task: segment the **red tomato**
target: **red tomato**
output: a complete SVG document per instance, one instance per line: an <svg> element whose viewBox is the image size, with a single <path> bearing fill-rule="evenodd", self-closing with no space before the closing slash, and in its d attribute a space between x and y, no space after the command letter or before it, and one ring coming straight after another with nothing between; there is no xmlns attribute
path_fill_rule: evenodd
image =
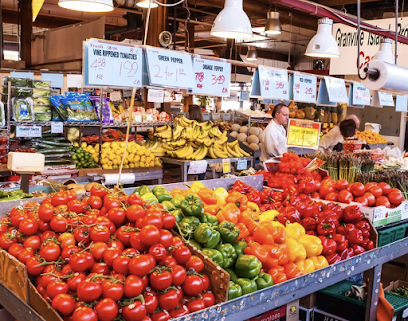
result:
<svg viewBox="0 0 408 321"><path fill-rule="evenodd" d="M78 243L81 242L81 243L86 245L87 244L90 242L90 237L89 230L90 229L85 226L81 226L83 227L76 228L73 233L75 239Z"/></svg>
<svg viewBox="0 0 408 321"><path fill-rule="evenodd" d="M103 259L106 264L111 267L112 267L113 261L116 257L120 256L122 252L120 249L111 247L104 251L103 255Z"/></svg>
<svg viewBox="0 0 408 321"><path fill-rule="evenodd" d="M332 192L328 194L327 193L324 199L330 201L334 201L334 202L338 201L338 198L339 194L335 192Z"/></svg>
<svg viewBox="0 0 408 321"><path fill-rule="evenodd" d="M173 247L177 247L184 246L184 244L183 240L179 237L173 237L172 247L173 245Z"/></svg>
<svg viewBox="0 0 408 321"><path fill-rule="evenodd" d="M187 314L190 313L190 312L187 306L186 305L182 305L180 306L179 306L174 310L170 312L172 318L176 318Z"/></svg>
<svg viewBox="0 0 408 321"><path fill-rule="evenodd" d="M126 279L125 283L124 292L125 296L130 298L135 297L142 293L144 289L143 283L140 277L139 277L135 275L129 275Z"/></svg>
<svg viewBox="0 0 408 321"><path fill-rule="evenodd" d="M202 293L202 297L204 301L206 307L209 307L214 305L215 303L215 298L213 293L211 292L207 292L203 294Z"/></svg>
<svg viewBox="0 0 408 321"><path fill-rule="evenodd" d="M26 263L27 271L30 275L35 276L37 276L43 273L44 267L38 257L33 256L28 259Z"/></svg>
<svg viewBox="0 0 408 321"><path fill-rule="evenodd" d="M59 294L68 294L69 292L69 288L67 283L60 281L51 281L46 288L47 293L50 298L52 299L58 295Z"/></svg>
<svg viewBox="0 0 408 321"><path fill-rule="evenodd" d="M40 237L36 235L34 235L29 237L24 241L23 246L26 248L30 248L34 250L35 251L40 247L41 243Z"/></svg>
<svg viewBox="0 0 408 321"><path fill-rule="evenodd" d="M34 257L35 252L33 251L36 251L31 248L24 248L18 255L18 260L24 264L26 264L29 258Z"/></svg>
<svg viewBox="0 0 408 321"><path fill-rule="evenodd" d="M146 215L146 211L145 210L142 206L135 204L130 206L129 207L126 212L126 216L129 221L133 223L139 220L144 219L142 218Z"/></svg>
<svg viewBox="0 0 408 321"><path fill-rule="evenodd" d="M11 234L7 232L5 233L0 235L0 247L5 250L7 251L13 244L17 243L17 238Z"/></svg>
<svg viewBox="0 0 408 321"><path fill-rule="evenodd" d="M118 225L122 224L125 221L126 217L126 211L122 208L113 208L108 211L107 216L108 219L115 224Z"/></svg>
<svg viewBox="0 0 408 321"><path fill-rule="evenodd" d="M50 224L50 226L53 231L60 233L62 233L66 231L68 227L67 225L67 221L64 217L60 216L55 216L51 219Z"/></svg>
<svg viewBox="0 0 408 321"><path fill-rule="evenodd" d="M73 212L77 214L79 214L83 212L83 205L81 201L77 200L70 200L67 204L69 211Z"/></svg>
<svg viewBox="0 0 408 321"><path fill-rule="evenodd" d="M153 313L151 316L152 321L167 321L171 319L171 315L165 310L163 311L161 311Z"/></svg>
<svg viewBox="0 0 408 321"><path fill-rule="evenodd" d="M67 283L70 290L71 291L76 292L79 284L83 281L87 279L86 278L85 274L77 272L75 272L72 277L73 278L68 279Z"/></svg>
<svg viewBox="0 0 408 321"><path fill-rule="evenodd" d="M169 213L164 213L162 216L163 228L169 230L173 229L174 228L176 224L176 220L175 216Z"/></svg>
<svg viewBox="0 0 408 321"><path fill-rule="evenodd" d="M63 249L61 253L61 257L68 262L70 257L73 253L80 252L81 250L80 248L74 245L69 245Z"/></svg>
<svg viewBox="0 0 408 321"><path fill-rule="evenodd" d="M44 231L50 230L50 227L49 222L45 222L41 220L38 220L38 228L41 233L46 232Z"/></svg>
<svg viewBox="0 0 408 321"><path fill-rule="evenodd" d="M121 255L119 256L118 256L113 260L112 267L115 272L122 274L128 274L129 272L128 263L129 265L130 259L130 258L125 255Z"/></svg>
<svg viewBox="0 0 408 321"><path fill-rule="evenodd" d="M135 301L135 302L131 304L124 307L123 307L121 316L127 321L140 320L142 320L146 315L146 309L144 305L139 301Z"/></svg>
<svg viewBox="0 0 408 321"><path fill-rule="evenodd" d="M119 310L118 306L115 301L109 298L104 298L96 304L95 309L98 315L98 320L101 321L111 321L117 317L119 312Z"/></svg>
<svg viewBox="0 0 408 321"><path fill-rule="evenodd" d="M131 194L131 196L130 194L127 201L129 202L127 203L131 205L137 205L141 206L143 205L143 201L138 194Z"/></svg>
<svg viewBox="0 0 408 321"><path fill-rule="evenodd" d="M152 225L156 227L160 230L163 228L163 224L161 214L147 214L140 222L140 228L141 228L148 225ZM139 221L138 222L139 224Z"/></svg>
<svg viewBox="0 0 408 321"><path fill-rule="evenodd" d="M360 197L358 197L354 199L354 201L359 203L363 206L368 206L368 201L366 197L362 196Z"/></svg>
<svg viewBox="0 0 408 321"><path fill-rule="evenodd" d="M110 280L108 280L102 283L102 297L106 298L110 298L116 302L120 300L124 295L124 286L119 282L113 282Z"/></svg>
<svg viewBox="0 0 408 321"><path fill-rule="evenodd" d="M90 272L93 273L105 275L109 275L110 271L111 271L110 267L105 264L107 263L105 263L99 262L101 263L97 263L93 264L93 265Z"/></svg>
<svg viewBox="0 0 408 321"><path fill-rule="evenodd" d="M375 205L376 207L379 206L385 206L386 208L390 208L391 206L391 205L387 197L386 196L382 196L378 198Z"/></svg>
<svg viewBox="0 0 408 321"><path fill-rule="evenodd" d="M91 188L90 192L91 196L96 196L101 198L102 200L109 192L107 188L100 184L96 185L93 185Z"/></svg>
<svg viewBox="0 0 408 321"><path fill-rule="evenodd" d="M57 261L61 253L61 249L59 245L53 242L50 242L44 246L40 248L39 255L43 258L48 262Z"/></svg>
<svg viewBox="0 0 408 321"><path fill-rule="evenodd" d="M205 308L205 304L203 299L201 298L197 298L187 303L187 306L190 312L190 313L201 310Z"/></svg>
<svg viewBox="0 0 408 321"><path fill-rule="evenodd" d="M173 256L176 260L179 265L183 265L187 263L190 260L191 256L191 251L185 246L180 246L173 252Z"/></svg>
<svg viewBox="0 0 408 321"><path fill-rule="evenodd" d="M365 192L365 188L363 184L358 182L351 184L349 188L352 193L355 197L363 196Z"/></svg>
<svg viewBox="0 0 408 321"><path fill-rule="evenodd" d="M149 249L148 253L154 257L156 261L160 261L164 259L167 255L167 251L165 247L162 244L158 243L153 245L152 245Z"/></svg>
<svg viewBox="0 0 408 321"><path fill-rule="evenodd" d="M170 231L162 229L161 231L160 229L160 243L167 249L172 245L173 239L172 233Z"/></svg>
<svg viewBox="0 0 408 321"><path fill-rule="evenodd" d="M120 202L114 196L110 194L107 194L103 199L103 205L106 209L108 211L113 208L117 208L121 206Z"/></svg>
<svg viewBox="0 0 408 321"><path fill-rule="evenodd" d="M172 275L169 271L165 270L163 271L153 271L149 276L150 285L156 290L164 290L170 286L172 285Z"/></svg>
<svg viewBox="0 0 408 321"><path fill-rule="evenodd" d="M172 285L175 286L180 286L183 284L187 277L186 269L183 267L179 265L175 265L177 266L172 267Z"/></svg>
<svg viewBox="0 0 408 321"><path fill-rule="evenodd" d="M53 206L66 205L68 201L68 199L67 195L63 192L56 192L51 198L51 203Z"/></svg>
<svg viewBox="0 0 408 321"><path fill-rule="evenodd" d="M378 186L382 189L384 197L385 196L386 196L390 193L391 189L390 185L384 182L380 182L379 184L378 182Z"/></svg>
<svg viewBox="0 0 408 321"><path fill-rule="evenodd" d="M91 302L99 299L99 298L102 294L102 286L97 282L89 280L85 280L85 281L80 282L78 286L77 291L78 298L82 301L87 302Z"/></svg>
<svg viewBox="0 0 408 321"><path fill-rule="evenodd" d="M156 264L156 261L153 256L149 255L150 254L147 254L143 255L138 255L131 259L129 263L129 269L130 273L140 277L142 277L149 274L150 271L155 268Z"/></svg>
<svg viewBox="0 0 408 321"><path fill-rule="evenodd" d="M67 316L71 314L74 310L75 306L75 301L70 295L66 294L58 294L52 301L52 307L63 316Z"/></svg>
<svg viewBox="0 0 408 321"><path fill-rule="evenodd" d="M158 297L158 301L160 308L165 309L163 310L171 311L175 309L180 303L180 299L179 294L177 290L170 288L167 292L159 294Z"/></svg>
<svg viewBox="0 0 408 321"><path fill-rule="evenodd" d="M319 193L322 198L324 198L329 194L335 192L335 184L334 182L330 180L327 180L323 182L320 188Z"/></svg>
<svg viewBox="0 0 408 321"><path fill-rule="evenodd" d="M28 216L21 212L16 212L18 213L14 213L11 217L11 222L14 227L19 228L20 223L28 218Z"/></svg>
<svg viewBox="0 0 408 321"><path fill-rule="evenodd" d="M344 179L339 179L341 180L336 181L335 186L336 190L340 191L348 188L349 186L349 185L348 181Z"/></svg>
<svg viewBox="0 0 408 321"><path fill-rule="evenodd" d="M366 183L365 186L365 192L368 192L371 187L373 186L377 186L377 183L375 182L368 182L370 183Z"/></svg>
<svg viewBox="0 0 408 321"><path fill-rule="evenodd" d="M129 247L130 245L130 238L132 234L132 228L128 226L121 226L116 232L116 238L121 242L122 242L125 247Z"/></svg>
<svg viewBox="0 0 408 321"><path fill-rule="evenodd" d="M69 264L71 268L74 272L83 272L89 269L88 266L88 260L86 255L82 252L76 252L71 255L69 259Z"/></svg>
<svg viewBox="0 0 408 321"><path fill-rule="evenodd" d="M388 198L391 204L392 204L395 206L396 206L400 205L403 200L403 195L401 191L397 189L392 189L388 195Z"/></svg>
<svg viewBox="0 0 408 321"><path fill-rule="evenodd" d="M96 242L105 242L109 241L110 237L110 233L109 229L105 226L99 225L95 225L97 226L92 226L90 229L90 237L91 241Z"/></svg>
<svg viewBox="0 0 408 321"><path fill-rule="evenodd" d="M182 289L185 294L192 296L198 296L203 290L204 286L201 277L197 275L187 275L187 277L184 283L183 284Z"/></svg>
<svg viewBox="0 0 408 321"><path fill-rule="evenodd" d="M376 198L375 197L372 193L368 192L367 191L364 195L364 196L367 200L367 206L372 207L374 206L376 202Z"/></svg>
<svg viewBox="0 0 408 321"><path fill-rule="evenodd" d="M166 256L163 260L159 262L159 265L162 266L167 266L173 268L177 265L177 261L171 256Z"/></svg>
<svg viewBox="0 0 408 321"><path fill-rule="evenodd" d="M148 250L149 246L145 245L141 240L140 234L139 232L135 232L134 234L133 232L130 238L130 242L131 246L140 252L144 252Z"/></svg>
<svg viewBox="0 0 408 321"><path fill-rule="evenodd" d="M160 240L160 229L153 225L146 225L141 229L140 234L141 242L149 246L151 246L159 242Z"/></svg>
<svg viewBox="0 0 408 321"><path fill-rule="evenodd" d="M91 207L93 209L97 209L99 210L102 206L102 199L100 197L96 196L90 196L87 201L87 205Z"/></svg>
<svg viewBox="0 0 408 321"><path fill-rule="evenodd" d="M50 204L41 204L39 208L38 215L41 220L45 222L49 222L52 218L54 215L54 206L53 206Z"/></svg>
<svg viewBox="0 0 408 321"><path fill-rule="evenodd" d="M23 245L19 244L20 243L15 243L10 246L8 250L9 253L16 258L18 258L18 256L24 248Z"/></svg>
<svg viewBox="0 0 408 321"><path fill-rule="evenodd" d="M185 266L186 270L193 270L199 273L204 269L204 264L202 260L197 256L193 255L187 262Z"/></svg>
<svg viewBox="0 0 408 321"><path fill-rule="evenodd" d="M345 189L344 189L340 191L338 195L338 200L339 202L348 204L353 201L353 196L351 192Z"/></svg>
<svg viewBox="0 0 408 321"><path fill-rule="evenodd" d="M72 321L98 321L98 316L95 310L91 308L84 306L80 306L82 307L77 308L72 315Z"/></svg>
<svg viewBox="0 0 408 321"><path fill-rule="evenodd" d="M371 185L373 186L369 187L368 192L373 194L375 198L379 198L380 197L383 195L383 191L382 191L381 187L380 187L376 185Z"/></svg>
<svg viewBox="0 0 408 321"><path fill-rule="evenodd" d="M104 252L108 249L108 247L105 243L101 242L96 242L92 244L91 247L90 251L93 256L95 260L99 261L102 260Z"/></svg>
<svg viewBox="0 0 408 321"><path fill-rule="evenodd" d="M66 233L62 233L58 238L58 240L60 243L61 248L63 249L71 245L76 245L76 241L74 235L71 233L64 232Z"/></svg>

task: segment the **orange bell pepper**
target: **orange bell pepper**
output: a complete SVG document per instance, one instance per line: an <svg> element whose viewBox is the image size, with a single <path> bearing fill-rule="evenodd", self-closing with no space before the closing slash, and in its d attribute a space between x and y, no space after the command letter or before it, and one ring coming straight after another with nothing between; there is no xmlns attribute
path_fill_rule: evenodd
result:
<svg viewBox="0 0 408 321"><path fill-rule="evenodd" d="M239 235L237 240L239 240L244 239L250 235L250 233L247 227L242 223L237 223L236 226L239 230Z"/></svg>
<svg viewBox="0 0 408 321"><path fill-rule="evenodd" d="M286 243L281 243L283 244L273 244L275 245L264 244L262 245L272 259L277 259L278 261L278 265L282 266L288 263L289 262L288 253L288 248Z"/></svg>
<svg viewBox="0 0 408 321"><path fill-rule="evenodd" d="M216 216L218 220L218 222L221 222L226 220L236 224L238 223L238 219L240 212L239 208L234 204L233 203L229 203L216 214Z"/></svg>
<svg viewBox="0 0 408 321"><path fill-rule="evenodd" d="M284 229L278 226L277 227L273 226L270 222L263 222L257 227L253 233L254 239L258 242L262 244L268 244L272 245L276 243L281 244L285 239L285 233Z"/></svg>
<svg viewBox="0 0 408 321"><path fill-rule="evenodd" d="M218 212L219 208L217 205L204 205L204 212L212 215L216 216L217 212Z"/></svg>
<svg viewBox="0 0 408 321"><path fill-rule="evenodd" d="M245 254L252 255L256 256L263 264L265 264L268 258L268 253L260 244L256 242L253 242L247 245L249 246L245 248L244 251Z"/></svg>
<svg viewBox="0 0 408 321"><path fill-rule="evenodd" d="M296 264L292 262L290 262L283 266L284 270L284 271L287 277L287 279L292 279L302 275L302 273L298 268Z"/></svg>
<svg viewBox="0 0 408 321"><path fill-rule="evenodd" d="M207 188L203 188L199 190L197 194L206 205L213 205L217 204L217 200L216 195L211 189Z"/></svg>
<svg viewBox="0 0 408 321"><path fill-rule="evenodd" d="M240 212L244 212L247 209L248 205L248 201L247 196L238 192L232 191L225 200L227 204L231 203L236 205L239 208Z"/></svg>
<svg viewBox="0 0 408 321"><path fill-rule="evenodd" d="M245 241L249 244L254 242L253 236L249 236L245 238Z"/></svg>
<svg viewBox="0 0 408 321"><path fill-rule="evenodd" d="M267 270L267 273L271 275L275 284L278 284L287 281L287 279L286 275L282 266L277 266L276 268L272 268Z"/></svg>
<svg viewBox="0 0 408 321"><path fill-rule="evenodd" d="M254 233L253 232L259 225L259 223L254 216L258 216L255 214L253 217L252 213L246 211L242 213L241 214L239 217L239 222L244 224L248 229L250 233Z"/></svg>

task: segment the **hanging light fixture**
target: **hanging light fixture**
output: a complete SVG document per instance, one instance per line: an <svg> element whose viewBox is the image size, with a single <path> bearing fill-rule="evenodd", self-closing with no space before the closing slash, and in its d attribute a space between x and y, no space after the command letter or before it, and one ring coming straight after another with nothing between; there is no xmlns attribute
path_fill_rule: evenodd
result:
<svg viewBox="0 0 408 321"><path fill-rule="evenodd" d="M376 55L374 56L373 60L380 60L387 63L394 64L395 62L395 57L392 51L392 39L388 38L381 38L380 44L380 48Z"/></svg>
<svg viewBox="0 0 408 321"><path fill-rule="evenodd" d="M225 5L223 10L218 14L213 23L211 31L211 35L222 38L235 39L247 39L253 37L251 24L249 19L243 9L243 0L225 0Z"/></svg>
<svg viewBox="0 0 408 321"><path fill-rule="evenodd" d="M281 34L282 30L282 29L279 18L279 12L275 12L271 11L267 13L267 20L265 26L265 33L268 35L276 35Z"/></svg>
<svg viewBox="0 0 408 321"><path fill-rule="evenodd" d="M254 61L258 59L257 51L256 50L255 46L249 46L249 49L248 50L246 59L250 61Z"/></svg>
<svg viewBox="0 0 408 321"><path fill-rule="evenodd" d="M59 0L58 5L61 7L68 9L77 11L92 12L108 12L113 10L114 9L113 2L112 0Z"/></svg>
<svg viewBox="0 0 408 321"><path fill-rule="evenodd" d="M333 19L326 18L322 18L318 20L318 28L316 33L314 37L310 41L307 47L305 55L310 57L323 58L336 58L340 56L339 49L335 39L332 34Z"/></svg>
<svg viewBox="0 0 408 321"><path fill-rule="evenodd" d="M150 7L153 8L157 8L158 6L158 4L152 0L141 0L136 3L137 8L138 7L143 8L149 8L149 2L151 1Z"/></svg>

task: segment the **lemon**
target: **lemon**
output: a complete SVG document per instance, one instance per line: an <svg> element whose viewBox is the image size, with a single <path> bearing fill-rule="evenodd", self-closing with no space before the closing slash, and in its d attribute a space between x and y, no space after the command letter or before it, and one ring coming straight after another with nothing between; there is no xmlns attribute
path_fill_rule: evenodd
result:
<svg viewBox="0 0 408 321"><path fill-rule="evenodd" d="M112 168L114 169L118 169L120 167L117 165L113 165Z"/></svg>
<svg viewBox="0 0 408 321"><path fill-rule="evenodd" d="M154 162L151 161L149 164L149 167L154 167Z"/></svg>
<svg viewBox="0 0 408 321"><path fill-rule="evenodd" d="M124 165L123 168L127 168L126 169L131 167L128 166L130 165Z"/></svg>
<svg viewBox="0 0 408 321"><path fill-rule="evenodd" d="M86 142L83 142L82 141L81 146L84 150L87 146L87 143Z"/></svg>
<svg viewBox="0 0 408 321"><path fill-rule="evenodd" d="M103 169L107 169L110 167L108 165L104 164L102 166Z"/></svg>
<svg viewBox="0 0 408 321"><path fill-rule="evenodd" d="M151 155L151 151L150 150L146 150L145 152L145 156L148 157Z"/></svg>
<svg viewBox="0 0 408 321"><path fill-rule="evenodd" d="M135 155L137 156L134 156L134 160L135 162L139 162L141 158L139 155Z"/></svg>
<svg viewBox="0 0 408 321"><path fill-rule="evenodd" d="M74 142L73 145L75 147L79 147L79 143L78 142Z"/></svg>
<svg viewBox="0 0 408 321"><path fill-rule="evenodd" d="M109 160L107 163L107 165L112 166L113 162L112 164L112 161Z"/></svg>
<svg viewBox="0 0 408 321"><path fill-rule="evenodd" d="M108 155L108 158L111 162L114 158L115 160L115 155L113 153Z"/></svg>
<svg viewBox="0 0 408 321"><path fill-rule="evenodd" d="M144 151L142 149L138 149L136 153L139 157L140 156L144 155Z"/></svg>
<svg viewBox="0 0 408 321"><path fill-rule="evenodd" d="M124 148L125 146L125 142L119 142L119 144L118 142L119 146Z"/></svg>

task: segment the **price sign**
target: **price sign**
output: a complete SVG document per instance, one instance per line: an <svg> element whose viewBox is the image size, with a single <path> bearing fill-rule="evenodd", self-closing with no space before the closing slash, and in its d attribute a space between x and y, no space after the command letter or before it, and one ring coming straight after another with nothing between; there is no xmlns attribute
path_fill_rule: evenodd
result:
<svg viewBox="0 0 408 321"><path fill-rule="evenodd" d="M366 105L370 106L370 92L365 86L360 83L356 82L354 82L352 88L352 104L355 105L361 105L365 106Z"/></svg>
<svg viewBox="0 0 408 321"><path fill-rule="evenodd" d="M84 64L83 69L85 85L94 86L106 86L129 87L142 87L142 71L143 55L142 48L138 46L130 46L117 43L108 43L97 40L84 41Z"/></svg>
<svg viewBox="0 0 408 321"><path fill-rule="evenodd" d="M130 89L124 89L122 90L123 94L122 96L125 98L130 98L132 94L132 90Z"/></svg>
<svg viewBox="0 0 408 321"><path fill-rule="evenodd" d="M135 123L142 123L142 115L138 114L137 114L133 116Z"/></svg>
<svg viewBox="0 0 408 321"><path fill-rule="evenodd" d="M231 64L223 61L219 61L206 59L203 59L198 56L193 59L193 64L195 79L195 84L192 91L195 94L217 96L221 96L228 97L230 93L230 86Z"/></svg>
<svg viewBox="0 0 408 321"><path fill-rule="evenodd" d="M53 133L58 134L63 133L63 122L51 122L51 133Z"/></svg>
<svg viewBox="0 0 408 321"><path fill-rule="evenodd" d="M152 102L163 103L164 101L164 90L153 89L149 89L148 92L148 99L147 97L148 102Z"/></svg>
<svg viewBox="0 0 408 321"><path fill-rule="evenodd" d="M230 173L231 171L231 166L230 159L223 159L222 163L223 165L223 173Z"/></svg>
<svg viewBox="0 0 408 321"><path fill-rule="evenodd" d="M295 147L304 147L308 148L317 149L318 148L320 133L320 123L315 122L307 120L290 119L289 122L288 132L287 139L287 145Z"/></svg>
<svg viewBox="0 0 408 321"><path fill-rule="evenodd" d="M25 138L42 137L42 127L40 126L16 126L16 136L18 137Z"/></svg>
<svg viewBox="0 0 408 321"><path fill-rule="evenodd" d="M394 106L394 102L392 94L390 93L381 92L379 91L378 93L379 101L382 106Z"/></svg>
<svg viewBox="0 0 408 321"><path fill-rule="evenodd" d="M238 160L237 163L237 170L246 170L247 168L247 160Z"/></svg>
<svg viewBox="0 0 408 321"><path fill-rule="evenodd" d="M317 95L316 96L317 81L316 76L303 74L299 73L294 73L293 90L294 100L297 101L303 102L316 103Z"/></svg>
<svg viewBox="0 0 408 321"><path fill-rule="evenodd" d="M401 112L407 112L407 107L408 97L407 95L401 96L402 95L397 95L396 100L396 111Z"/></svg>
<svg viewBox="0 0 408 321"><path fill-rule="evenodd" d="M148 72L150 83L151 85L180 88L190 88L194 86L194 76L191 55L185 52L181 52L173 51L150 47L146 47L146 53Z"/></svg>
<svg viewBox="0 0 408 321"><path fill-rule="evenodd" d="M268 97L287 100L289 99L289 92L288 75L287 70L268 67L260 65L259 70L260 92L262 97Z"/></svg>
<svg viewBox="0 0 408 321"><path fill-rule="evenodd" d="M250 93L245 91L241 91L240 94L239 100L242 101L249 101L250 97Z"/></svg>
<svg viewBox="0 0 408 321"><path fill-rule="evenodd" d="M147 114L146 113L145 118L147 122L152 122L153 121L153 117L152 114Z"/></svg>
<svg viewBox="0 0 408 321"><path fill-rule="evenodd" d="M207 168L207 161L205 160L201 160L197 161L191 161L190 164L188 171L188 174L201 174L206 172Z"/></svg>
<svg viewBox="0 0 408 321"><path fill-rule="evenodd" d="M342 102L347 104L348 100L347 92L345 84L344 79L336 78L325 76L324 78L328 93L329 99L330 102L335 103Z"/></svg>
<svg viewBox="0 0 408 321"><path fill-rule="evenodd" d="M110 99L110 101L121 101L122 98L121 93L120 91L113 91L115 92L111 92L109 97Z"/></svg>
<svg viewBox="0 0 408 321"><path fill-rule="evenodd" d="M216 120L220 119L221 115L220 117L220 113L213 113L212 116L212 120Z"/></svg>

